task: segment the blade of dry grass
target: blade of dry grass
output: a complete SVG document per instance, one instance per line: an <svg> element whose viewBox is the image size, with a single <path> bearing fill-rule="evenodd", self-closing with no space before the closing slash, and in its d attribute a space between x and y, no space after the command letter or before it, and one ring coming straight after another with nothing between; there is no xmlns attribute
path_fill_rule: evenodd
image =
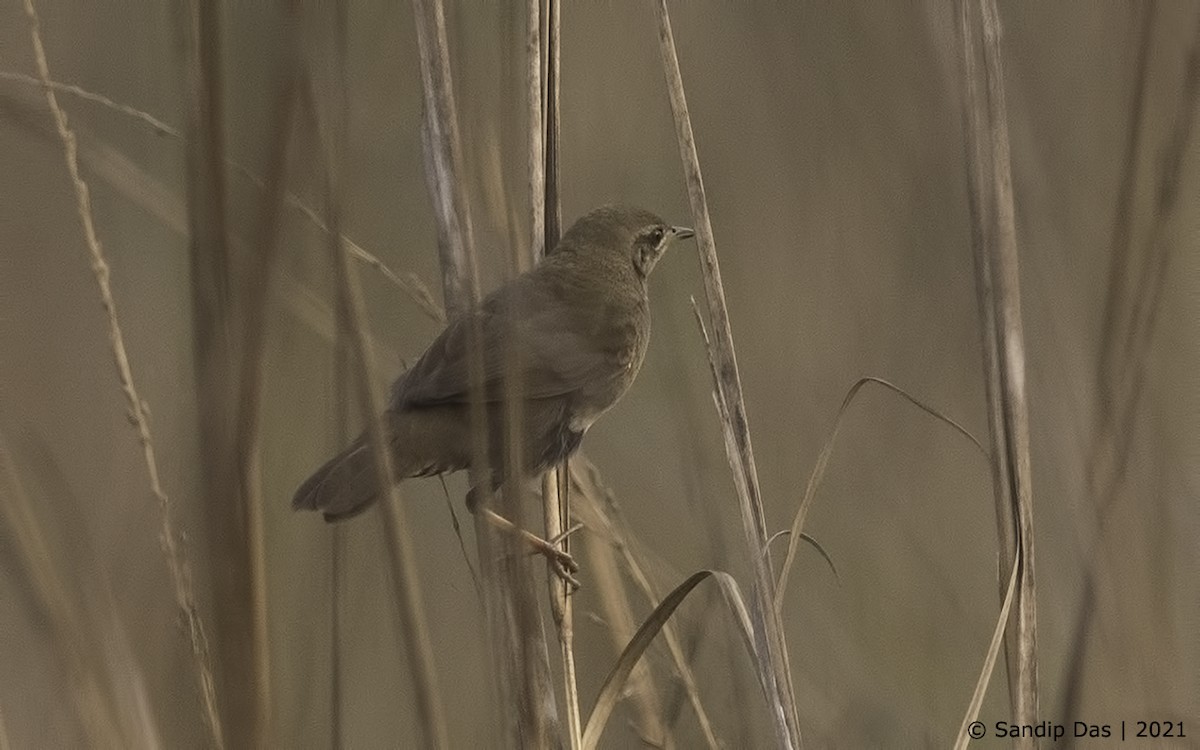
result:
<svg viewBox="0 0 1200 750"><path fill-rule="evenodd" d="M881 378L864 377L853 384L844 398L835 418L834 426L824 444L812 471L790 529L789 542L784 562L780 572L776 592L775 609L781 613L789 575L801 540L805 538L803 531L804 523L831 456L836 438L841 428L845 414L862 388L873 383L881 386L900 396L926 413L945 423L964 436L988 459L987 451L973 435L957 422L913 396L903 389ZM808 539L826 559L832 568L833 564L823 549L814 540ZM698 308L695 314L700 321Z"/></svg>
<svg viewBox="0 0 1200 750"><path fill-rule="evenodd" d="M325 191L329 205L330 249L335 264L339 293L346 306L344 312L357 366L354 373L364 406L366 426L378 485L385 489L383 502L378 505L385 538L396 602L404 634L403 644L413 681L424 747L448 748L447 726L444 715L416 559L408 533L407 511L393 479L395 475L387 445L386 428L381 419L385 409L374 384L374 355L368 330L368 315L350 250L340 240L340 158L345 135L340 109L331 113L328 127L316 113L324 160Z"/></svg>
<svg viewBox="0 0 1200 750"><path fill-rule="evenodd" d="M1100 386L1097 392L1098 407L1104 411L1115 396L1111 388L1113 379L1115 346L1123 337L1118 333L1121 322L1119 314L1127 302L1129 284L1134 280L1132 246L1133 212L1138 160L1141 149L1143 132L1142 123L1148 79L1152 33L1158 0L1147 0L1135 11L1139 15L1138 48L1133 90L1129 110L1129 119L1111 235L1108 282L1097 370Z"/></svg>
<svg viewBox="0 0 1200 750"><path fill-rule="evenodd" d="M445 314L421 279L412 273L401 275L394 271L377 257L343 234L342 240L349 248L357 260L369 265L416 303L423 313L436 322L445 322ZM182 141L183 136L181 132L150 114L74 85L51 80L48 84L57 93L67 93L87 101L95 103L143 122L152 128L157 134ZM330 231L316 211L293 192L285 191L284 198L286 204L302 214L313 226L325 235ZM261 190L268 191L267 179L235 160L227 157L225 162L228 167ZM41 83L37 78L16 72L0 70L0 79L9 80L41 87Z"/></svg>
<svg viewBox="0 0 1200 750"><path fill-rule="evenodd" d="M987 651L985 655L984 663L962 722L954 746L956 750L965 750L971 738L968 732L970 724L976 720L983 702L999 652L1003 643L1003 637L1010 619L1012 605L1014 601L1019 570L1018 566L1013 566L997 622ZM1020 549L1013 552L1014 558L1020 555Z"/></svg>
<svg viewBox="0 0 1200 750"><path fill-rule="evenodd" d="M583 545L588 557L588 568L591 578L591 586L600 600L601 612L617 656L633 636L636 630L631 604L621 580L615 547L608 540L598 537L588 537ZM627 679L627 694L633 705L637 716L636 727L639 735L652 747L668 748L674 746L662 717L662 704L654 687L648 664L639 661Z"/></svg>
<svg viewBox="0 0 1200 750"><path fill-rule="evenodd" d="M77 155L81 169L94 175L117 193L179 235L187 235L187 218L184 203L177 191L106 142L92 137L77 141ZM279 297L288 313L326 341L334 342L337 329L334 313L324 299L293 274L283 271L278 280L281 286ZM434 320L444 321L444 314L420 280L412 274L398 276L344 234L341 239L356 257L391 280L392 275L410 286L399 288L414 299L425 313ZM25 102L0 95L0 108L8 122L18 125L31 134L61 144L54 126L42 127L42 121L34 119L42 111L30 109ZM325 236L329 230L310 206L293 202L295 195L288 193L288 205L302 206L302 211ZM400 362L399 355L384 342L372 338L374 351L384 353L387 362ZM251 248L235 236L232 240L233 250L240 256L250 255ZM396 367L390 366L377 372L381 376L394 373ZM265 190L265 180L256 176L254 183ZM22 81L31 80L37 85L38 80L23 76ZM428 309L421 303L422 298L429 303ZM58 84L50 85L58 92Z"/></svg>
<svg viewBox="0 0 1200 750"><path fill-rule="evenodd" d="M540 223L536 222L538 209L535 197L533 235L544 237L540 248L534 243L530 252L534 266L559 241L561 218L558 159L560 126L559 94L561 0L545 0L545 30L540 22L541 0L531 0L527 5L527 22L531 38L527 53L530 131L544 130L544 140L531 135L529 145L531 197L537 192L537 171L532 165L543 160L540 176L543 182ZM574 750L580 747L582 730L574 648L574 611L569 583L556 575L548 561L548 579L551 614L557 629L562 667L563 690L566 707L569 746ZM546 472L542 480L542 500L547 540L560 539L563 552L570 553L571 539L566 533L571 518L569 468L565 460L561 465ZM539 36L544 35L547 51L545 97L535 75L541 66L540 40L532 34L535 27ZM532 119L535 99L539 113L543 108L544 98L544 110L540 124ZM544 153L538 149L544 141Z"/></svg>
<svg viewBox="0 0 1200 750"><path fill-rule="evenodd" d="M562 5L561 0L547 0L547 56L545 116L545 216L545 250L549 251L557 244L561 234L562 220L560 193L560 164L559 160L561 120L560 106L561 26Z"/></svg>
<svg viewBox="0 0 1200 750"><path fill-rule="evenodd" d="M582 747L586 750L595 748L613 710L625 688L628 678L648 646L662 630L666 622L691 591L704 580L711 578L720 585L723 595L736 624L739 635L753 662L759 660L755 654L753 626L740 591L733 577L721 571L703 570L691 575L665 596L634 634L604 681L583 734ZM767 691L767 683L761 682L765 695L769 701L772 697Z"/></svg>
<svg viewBox="0 0 1200 750"><path fill-rule="evenodd" d="M1148 3L1140 31L1139 76L1133 97L1129 139L1114 221L1114 234L1120 231L1124 246L1114 237L1103 336L1104 346L1098 368L1097 424L1085 466L1085 497L1094 499L1094 515L1079 526L1083 532L1087 575L1073 630L1072 650L1065 669L1065 692L1060 715L1078 715L1095 645L1098 607L1108 606L1121 595L1106 568L1120 564L1121 552L1104 540L1109 521L1120 497L1149 369L1150 357L1172 245L1167 240L1167 227L1178 212L1182 167L1195 125L1197 100L1200 96L1200 16L1197 23L1182 80L1177 111L1161 157L1159 177L1149 235L1141 250L1141 268L1134 267L1135 256L1128 247L1130 204L1133 199L1143 91L1148 75L1146 57L1153 40L1153 3Z"/></svg>
<svg viewBox="0 0 1200 750"><path fill-rule="evenodd" d="M483 585L487 627L500 720L506 727L505 743L515 746L544 746L560 740L554 688L550 676L549 655L532 568L514 535L497 534L479 511L474 518ZM451 315L470 311L480 302L479 284L467 195L462 176L462 149L452 82L444 15L440 0L413 0L421 67L425 115L423 123L427 183L436 214L445 300ZM480 512L491 507L487 417L483 402L483 364L478 321L468 329L472 429L474 440L470 482L479 496ZM510 520L521 521L519 498L510 492L504 495ZM530 130L539 132L540 116L531 122ZM540 200L541 190L531 192L534 200Z"/></svg>
<svg viewBox="0 0 1200 750"><path fill-rule="evenodd" d="M284 198L296 97L297 77L293 35L288 33L288 50L283 63L270 127L275 135L270 150L263 205L253 247L245 267L240 294L243 300L241 360L237 402L235 406L236 426L234 450L238 460L240 489L245 505L247 543L250 548L253 639L259 646L253 650L258 660L254 669L262 712L261 736L268 739L272 736L271 685L264 509L266 505L261 478L260 408L265 350L266 314L271 298L271 276L277 255L279 230Z"/></svg>
<svg viewBox="0 0 1200 750"><path fill-rule="evenodd" d="M19 571L18 580L27 585L33 604L33 615L49 625L49 634L68 676L70 698L84 735L94 747L116 747L128 745L133 739L122 732L117 696L112 695L111 677L90 646L85 613L68 587L66 577L56 561L9 449L6 436L0 431L0 523L7 532L5 538L13 540L14 556Z"/></svg>
<svg viewBox="0 0 1200 750"><path fill-rule="evenodd" d="M543 97L541 66L541 0L527 0L525 9L526 23L525 48L525 84L524 89L527 123L527 175L530 200L530 225L528 254L518 268L518 272L526 271L539 261L549 248L545 235L546 187L545 167Z"/></svg>
<svg viewBox="0 0 1200 750"><path fill-rule="evenodd" d="M760 673L772 696L772 712L777 738L781 745L798 748L802 743L787 650L781 622L775 609L774 581L766 541L768 535L731 331L702 177L672 32L665 0L657 0L654 5L658 18L660 49L693 216L705 285L706 299L715 334L715 343L708 348L727 452L737 488L746 544L754 574L752 603L758 657L762 659Z"/></svg>
<svg viewBox="0 0 1200 750"><path fill-rule="evenodd" d="M661 597L647 575L631 544L633 536L623 520L611 491L600 483L598 470L581 454L577 453L570 463L572 485L581 502L576 505L588 528L603 538L618 554L626 573L652 608L661 604ZM663 628L664 638L688 700L695 713L702 733L709 748L720 748L709 714L701 701L697 681L674 627L668 621ZM632 623L632 608L622 590L618 595L621 601L615 622L626 616ZM632 637L633 630L630 626L628 634Z"/></svg>
<svg viewBox="0 0 1200 750"><path fill-rule="evenodd" d="M225 741L236 747L267 745L269 721L268 674L263 670L269 645L261 639L256 615L260 613L255 557L261 546L261 523L256 529L254 498L247 495L242 480L248 473L237 444L240 347L244 305L240 259L233 251L228 223L225 157L224 8L218 4L189 2L174 9L183 24L185 70L187 77L187 120L185 144L185 164L192 314L192 348L197 407L198 457L205 511L206 553L216 563L208 568L213 594L214 645L218 662Z"/></svg>
<svg viewBox="0 0 1200 750"><path fill-rule="evenodd" d="M50 83L51 78L40 30L40 21L31 0L24 0L39 77L61 141L92 266L106 314L110 344L122 390L129 404L131 418L141 443L151 492L158 502L160 522L160 541L173 585L176 602L184 616L188 631L192 657L203 702L205 723L214 746L223 748L223 734L213 675L209 659L209 644L196 602L189 563L178 545L168 497L160 481L157 458L146 406L136 387L110 283L110 269L100 240L95 230L89 187L80 174L76 137Z"/></svg>
<svg viewBox="0 0 1200 750"><path fill-rule="evenodd" d="M959 32L963 51L964 104L963 121L978 301L980 309L993 461L993 474L1002 574L1020 565L1020 577L1013 624L1007 639L1010 695L1013 705L1013 723L1037 724L1038 691L1035 569L1027 403L1025 389L1025 352L1021 320L1018 262L998 12L994 0L961 0Z"/></svg>

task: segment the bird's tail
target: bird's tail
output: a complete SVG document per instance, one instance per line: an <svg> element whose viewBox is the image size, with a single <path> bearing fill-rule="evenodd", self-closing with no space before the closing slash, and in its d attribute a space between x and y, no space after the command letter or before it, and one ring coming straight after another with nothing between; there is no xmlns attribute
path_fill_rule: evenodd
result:
<svg viewBox="0 0 1200 750"><path fill-rule="evenodd" d="M294 496L292 505L295 510L321 510L327 522L343 520L354 516L366 510L380 495L372 452L366 434L359 436L350 446L327 462L303 483Z"/></svg>

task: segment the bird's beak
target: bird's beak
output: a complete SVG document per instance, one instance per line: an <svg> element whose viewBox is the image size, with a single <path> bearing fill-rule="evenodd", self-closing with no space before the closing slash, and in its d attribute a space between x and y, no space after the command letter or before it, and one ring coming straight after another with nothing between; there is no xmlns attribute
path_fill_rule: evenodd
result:
<svg viewBox="0 0 1200 750"><path fill-rule="evenodd" d="M671 227L676 240L688 239L694 236L695 234L694 230L689 227Z"/></svg>

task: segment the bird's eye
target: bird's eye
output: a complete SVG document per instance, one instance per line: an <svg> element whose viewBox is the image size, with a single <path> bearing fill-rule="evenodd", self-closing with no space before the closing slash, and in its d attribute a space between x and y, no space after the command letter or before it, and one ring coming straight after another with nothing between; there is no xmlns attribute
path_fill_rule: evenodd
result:
<svg viewBox="0 0 1200 750"><path fill-rule="evenodd" d="M651 244L656 246L663 240L663 232L662 228L656 227L649 232L648 237Z"/></svg>

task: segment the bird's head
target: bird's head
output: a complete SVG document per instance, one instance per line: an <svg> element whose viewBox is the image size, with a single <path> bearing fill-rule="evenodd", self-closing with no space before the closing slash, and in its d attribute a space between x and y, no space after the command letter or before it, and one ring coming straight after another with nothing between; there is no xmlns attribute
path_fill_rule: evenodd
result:
<svg viewBox="0 0 1200 750"><path fill-rule="evenodd" d="M582 252L615 255L618 262L629 262L640 278L646 278L669 246L676 240L693 237L693 229L669 225L656 215L639 208L609 205L593 210L575 222L564 236L554 252Z"/></svg>

